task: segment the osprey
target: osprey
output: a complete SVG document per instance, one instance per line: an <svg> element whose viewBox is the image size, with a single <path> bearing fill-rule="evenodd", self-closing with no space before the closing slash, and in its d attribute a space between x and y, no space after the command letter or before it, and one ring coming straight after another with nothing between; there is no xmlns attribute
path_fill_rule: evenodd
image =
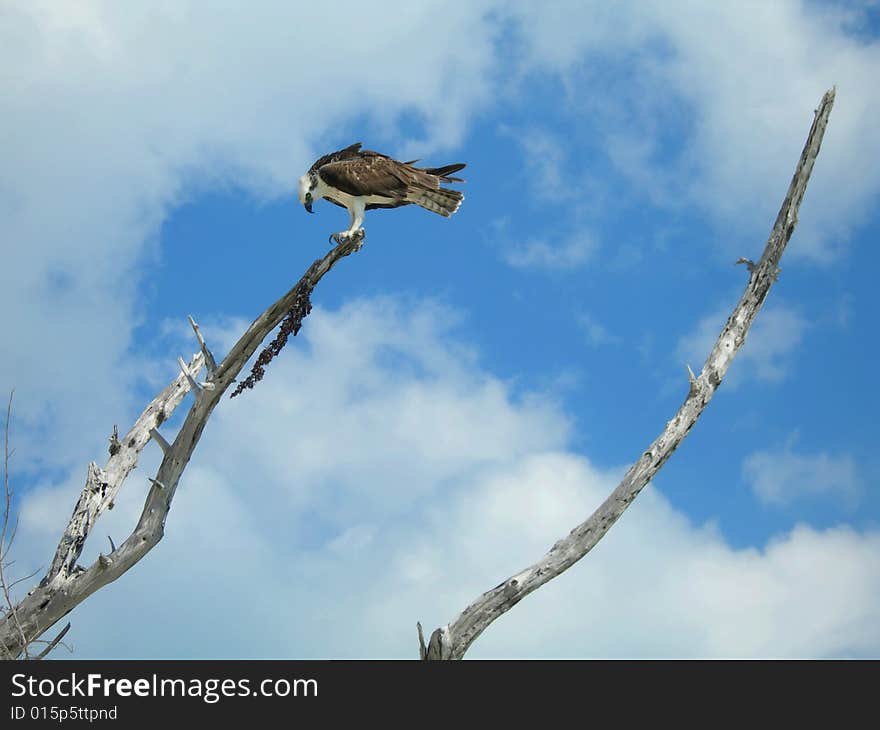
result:
<svg viewBox="0 0 880 730"><path fill-rule="evenodd" d="M418 160L400 162L378 152L360 149L362 144L358 143L319 158L299 181L299 200L311 214L313 203L322 198L349 210L350 226L348 230L332 234L329 238L339 244L354 237L363 240L364 232L362 228L365 211L377 208L395 208L413 203L447 218L457 211L464 198L462 192L440 187L440 182L463 182L462 178L449 176L464 168L465 164L454 164L436 168L418 168L413 166Z"/></svg>

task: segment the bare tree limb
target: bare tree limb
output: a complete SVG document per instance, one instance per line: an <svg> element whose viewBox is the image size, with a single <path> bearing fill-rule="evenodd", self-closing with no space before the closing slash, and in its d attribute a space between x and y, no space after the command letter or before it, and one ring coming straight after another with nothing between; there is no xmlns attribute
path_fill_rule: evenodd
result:
<svg viewBox="0 0 880 730"><path fill-rule="evenodd" d="M71 624L69 621L58 634L40 653L35 659L40 660L44 659L48 654L52 652L71 628Z"/></svg>
<svg viewBox="0 0 880 730"><path fill-rule="evenodd" d="M427 648L424 639L423 630L420 622L417 622L417 629L419 644L420 659L423 660L427 659Z"/></svg>
<svg viewBox="0 0 880 730"><path fill-rule="evenodd" d="M130 430L121 441L120 448L108 460L103 469L93 462L89 463L86 483L59 544L49 570L40 585L47 585L59 578L66 578L73 574L86 540L95 522L101 513L112 506L118 492L127 476L136 468L141 451L151 439L151 432L169 418L188 392L188 381L183 373L162 390L146 408ZM189 368L196 372L202 365L202 356L198 353L190 362Z"/></svg>
<svg viewBox="0 0 880 730"><path fill-rule="evenodd" d="M6 622L10 622L23 643L23 651L26 657L28 644L16 607L12 599L11 590L15 583L9 580L6 574L7 558L13 541L15 529L10 530L9 522L12 515L12 492L9 481L9 465L10 459L9 438L14 390L9 395L6 412L4 432L4 504L2 526L0 530L0 591L2 591L5 606L3 614ZM4 647L2 657L6 658L9 653Z"/></svg>
<svg viewBox="0 0 880 730"><path fill-rule="evenodd" d="M209 378L213 375L217 367L216 362L213 355L207 346L199 327L192 316L188 316L188 320L194 332L204 358L206 368Z"/></svg>
<svg viewBox="0 0 880 730"><path fill-rule="evenodd" d="M111 455L103 469L90 462L85 485L62 537L48 572L39 584L0 621L0 655L19 657L30 644L94 592L121 576L149 552L163 538L165 522L181 476L199 441L204 428L215 406L264 338L293 310L307 300L314 287L336 262L359 248L362 240L353 238L329 251L324 257L315 261L296 285L258 317L236 343L220 364L216 365L195 322L189 318L201 350L187 363L180 360L181 373L148 406L122 440L111 441ZM149 490L142 513L131 535L108 555L101 554L91 566L84 568L78 564L85 542L100 514L110 508L126 477L137 465L139 454L152 438L163 449L163 459ZM195 399L173 443L169 444L157 430L191 390ZM194 378L206 363L208 374L206 382L198 383Z"/></svg>
<svg viewBox="0 0 880 730"><path fill-rule="evenodd" d="M663 431L630 468L614 491L586 521L574 528L568 536L558 541L541 560L506 580L477 599L449 624L433 632L426 652L420 636L420 654L427 660L461 659L476 638L495 620L529 594L560 574L586 555L600 540L677 448L694 425L720 384L779 273L779 262L797 223L797 214L819 150L835 97L835 88L824 95L818 108L799 162L761 258L757 265L746 259L738 260L748 266L750 277L744 293L721 332L698 378L691 375L688 395L676 414Z"/></svg>

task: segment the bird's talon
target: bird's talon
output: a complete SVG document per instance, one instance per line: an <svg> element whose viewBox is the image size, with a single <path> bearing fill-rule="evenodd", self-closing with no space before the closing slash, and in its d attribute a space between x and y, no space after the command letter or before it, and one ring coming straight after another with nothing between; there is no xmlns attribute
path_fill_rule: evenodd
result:
<svg viewBox="0 0 880 730"><path fill-rule="evenodd" d="M359 250L363 245L365 237L365 230L362 228L352 232L345 231L331 234L328 240L338 246L352 241L356 244L355 250Z"/></svg>

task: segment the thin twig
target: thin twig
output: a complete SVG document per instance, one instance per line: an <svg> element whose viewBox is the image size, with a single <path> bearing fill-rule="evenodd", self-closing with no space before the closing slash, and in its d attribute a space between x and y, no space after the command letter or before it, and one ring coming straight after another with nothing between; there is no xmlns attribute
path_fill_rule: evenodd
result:
<svg viewBox="0 0 880 730"><path fill-rule="evenodd" d="M44 659L61 641L71 627L70 622L68 622L55 638L45 647L35 659L40 660Z"/></svg>
<svg viewBox="0 0 880 730"><path fill-rule="evenodd" d="M10 459L9 438L14 389L10 392L6 412L4 435L4 510L2 528L0 532L0 585L7 608L3 621L8 621L11 615L22 644L21 650L28 658L28 645L27 638L19 617L17 608L11 597L11 587L5 573L5 561L12 544L15 530L13 528L13 536L7 539L9 531L9 521L12 510L12 493L9 480L9 463Z"/></svg>
<svg viewBox="0 0 880 730"><path fill-rule="evenodd" d="M41 572L42 568L38 568L28 574L17 579L12 581L9 585L10 590L15 586L20 583L22 583L36 576ZM13 563L8 563L9 566L13 565Z"/></svg>

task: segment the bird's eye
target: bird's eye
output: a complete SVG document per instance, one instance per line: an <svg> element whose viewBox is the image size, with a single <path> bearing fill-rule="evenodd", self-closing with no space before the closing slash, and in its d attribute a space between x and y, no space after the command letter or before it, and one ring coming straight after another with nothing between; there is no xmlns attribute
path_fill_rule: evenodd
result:
<svg viewBox="0 0 880 730"><path fill-rule="evenodd" d="M312 196L311 192L307 192L305 196L305 199L307 203L313 202L312 201Z"/></svg>

